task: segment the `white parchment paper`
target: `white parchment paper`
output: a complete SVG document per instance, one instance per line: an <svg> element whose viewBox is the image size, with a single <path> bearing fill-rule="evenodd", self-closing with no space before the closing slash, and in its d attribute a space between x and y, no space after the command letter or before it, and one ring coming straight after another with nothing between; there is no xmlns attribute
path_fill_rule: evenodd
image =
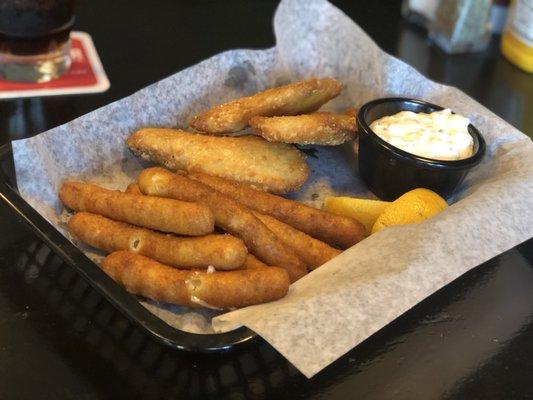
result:
<svg viewBox="0 0 533 400"><path fill-rule="evenodd" d="M363 31L344 14L324 0L289 0L281 2L275 17L276 48L261 51L237 50L222 53L116 102L33 138L12 142L19 189L24 198L63 233L64 210L56 195L60 184L66 178L86 179L111 187L122 188L136 177L143 165L126 150L124 141L132 131L144 126L186 127L190 116L211 106L276 85L312 76L332 76L346 84L342 94L323 108L340 111L349 106L358 106L377 97L400 96L420 98L449 108L470 118L482 133L487 143L487 154L481 165L470 173L448 209L424 223L387 229L363 241L293 285L288 296L278 302L237 310L214 318L212 326L206 322L213 314L199 314L180 307L171 307L151 302L144 305L173 326L193 331L227 330L244 324L262 336L309 378L362 341L429 295L475 266L533 236L533 145L530 139L458 90L432 82L407 65L381 51ZM308 157L312 172L309 182L294 197L320 207L324 195L335 193L373 197L358 178L356 167L356 143L333 148L317 148L316 157ZM84 248L93 257L99 256Z"/></svg>

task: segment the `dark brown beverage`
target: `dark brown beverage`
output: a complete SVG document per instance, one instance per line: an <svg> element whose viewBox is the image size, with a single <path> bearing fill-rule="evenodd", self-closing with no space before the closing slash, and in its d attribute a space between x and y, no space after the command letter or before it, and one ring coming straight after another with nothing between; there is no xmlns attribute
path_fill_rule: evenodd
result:
<svg viewBox="0 0 533 400"><path fill-rule="evenodd" d="M58 48L67 41L74 21L74 0L0 0L0 52L21 55L45 54Z"/></svg>
<svg viewBox="0 0 533 400"><path fill-rule="evenodd" d="M69 35L74 22L74 0L0 0L0 76L5 79L38 82L46 81L56 78L66 71L70 65L70 58L69 54L70 46Z"/></svg>

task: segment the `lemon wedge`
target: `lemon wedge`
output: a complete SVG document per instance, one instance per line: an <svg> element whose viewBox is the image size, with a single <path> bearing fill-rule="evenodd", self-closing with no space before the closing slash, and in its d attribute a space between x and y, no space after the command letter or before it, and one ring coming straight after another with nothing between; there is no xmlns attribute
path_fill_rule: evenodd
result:
<svg viewBox="0 0 533 400"><path fill-rule="evenodd" d="M330 196L325 198L323 209L329 212L340 215L356 219L366 227L367 233L370 233L374 224L381 213L392 203L383 201L348 197L338 197Z"/></svg>
<svg viewBox="0 0 533 400"><path fill-rule="evenodd" d="M435 215L445 209L447 205L446 201L436 193L430 190L421 188L417 188L406 193L387 206L377 218L372 228L371 233L375 233L384 228L395 225L399 225L417 223L427 219Z"/></svg>

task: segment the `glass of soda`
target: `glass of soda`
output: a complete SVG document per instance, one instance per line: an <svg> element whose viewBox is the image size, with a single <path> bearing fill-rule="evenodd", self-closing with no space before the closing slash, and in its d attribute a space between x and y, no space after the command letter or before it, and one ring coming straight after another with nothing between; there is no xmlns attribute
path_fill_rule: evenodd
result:
<svg viewBox="0 0 533 400"><path fill-rule="evenodd" d="M68 70L71 62L70 55L70 32L74 22L74 0L0 0L0 78L13 81L26 82L47 82L60 76Z"/></svg>

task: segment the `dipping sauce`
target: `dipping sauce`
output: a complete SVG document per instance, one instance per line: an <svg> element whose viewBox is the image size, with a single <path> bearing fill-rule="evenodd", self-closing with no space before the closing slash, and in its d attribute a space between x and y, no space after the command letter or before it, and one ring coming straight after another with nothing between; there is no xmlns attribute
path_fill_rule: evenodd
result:
<svg viewBox="0 0 533 400"><path fill-rule="evenodd" d="M397 148L418 156L439 160L459 160L467 158L473 155L473 139L467 128L470 122L466 117L456 114L452 114L450 109L429 113L416 113L409 111L402 111L390 116L383 117L373 122L370 127L379 137Z"/></svg>

